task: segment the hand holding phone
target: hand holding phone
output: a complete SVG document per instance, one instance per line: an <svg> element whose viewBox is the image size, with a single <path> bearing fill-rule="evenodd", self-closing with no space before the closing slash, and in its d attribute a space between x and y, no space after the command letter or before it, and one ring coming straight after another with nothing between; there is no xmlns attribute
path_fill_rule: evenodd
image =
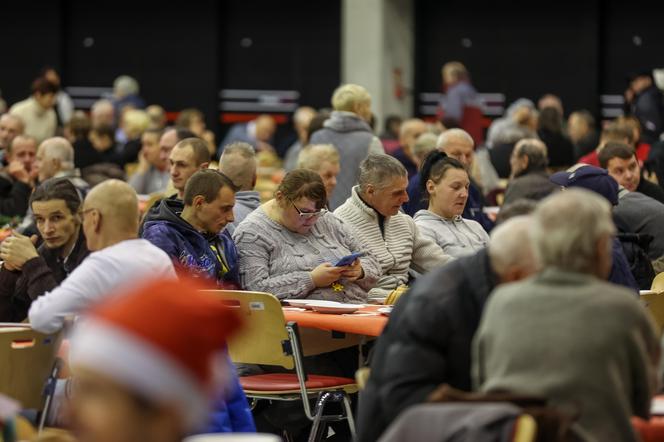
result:
<svg viewBox="0 0 664 442"><path fill-rule="evenodd" d="M337 261L334 265L337 267L347 266L352 265L355 260L361 257L366 255L366 253L364 252L357 252L343 257Z"/></svg>

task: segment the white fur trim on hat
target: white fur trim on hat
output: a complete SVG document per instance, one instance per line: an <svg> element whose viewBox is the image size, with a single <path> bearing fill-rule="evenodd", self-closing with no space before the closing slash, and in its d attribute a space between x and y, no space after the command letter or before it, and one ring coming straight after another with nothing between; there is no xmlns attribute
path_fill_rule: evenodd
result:
<svg viewBox="0 0 664 442"><path fill-rule="evenodd" d="M176 406L184 419L187 430L195 429L204 423L209 415L210 398L206 393L204 387L197 382L194 376L181 367L168 355L138 337L102 321L88 318L77 324L71 339L69 358L72 367L79 366L88 367L126 386L149 399L153 399L157 402L166 402Z"/></svg>

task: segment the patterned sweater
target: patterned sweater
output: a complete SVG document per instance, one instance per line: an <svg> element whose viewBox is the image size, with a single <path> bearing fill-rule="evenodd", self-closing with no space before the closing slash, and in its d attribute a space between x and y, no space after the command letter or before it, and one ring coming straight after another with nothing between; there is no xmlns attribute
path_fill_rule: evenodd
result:
<svg viewBox="0 0 664 442"><path fill-rule="evenodd" d="M367 291L373 287L380 274L380 267L376 259L369 255L360 259L364 272L364 278L354 282L340 280L344 290L336 291L330 287L316 288L310 274L315 267L325 262L333 263L342 257L351 253L363 250L360 242L355 239L344 224L330 212L320 217L307 235L292 232L270 218L260 206L239 224L233 235L239 254L240 277L243 287L247 290L270 292L279 298L301 298L318 299L357 303L365 302L368 296Z"/></svg>
<svg viewBox="0 0 664 442"><path fill-rule="evenodd" d="M368 293L372 297L383 297L400 285L408 284L409 276L408 272L410 268L420 273L426 272L452 259L435 243L421 234L411 217L401 212L384 220L384 236L379 226L378 216L374 209L365 204L358 195L359 186L355 186L352 190L352 196L333 213L351 226L355 235L363 244L362 251L369 252L377 258L382 270L382 275L379 279L376 286Z"/></svg>

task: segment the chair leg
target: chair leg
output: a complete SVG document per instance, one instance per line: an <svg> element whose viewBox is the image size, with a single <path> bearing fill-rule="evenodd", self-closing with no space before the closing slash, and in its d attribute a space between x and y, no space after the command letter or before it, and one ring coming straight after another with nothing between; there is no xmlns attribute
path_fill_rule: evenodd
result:
<svg viewBox="0 0 664 442"><path fill-rule="evenodd" d="M284 441L285 442L295 442L291 433L285 430L283 430L282 433L282 437Z"/></svg>
<svg viewBox="0 0 664 442"><path fill-rule="evenodd" d="M331 395L328 391L323 393L320 393L316 402L314 417L311 430L309 435L308 442L316 442L321 440L322 436L322 432L326 427L325 423L321 425L322 421L324 407Z"/></svg>
<svg viewBox="0 0 664 442"><path fill-rule="evenodd" d="M337 391L333 392L326 392L320 393L316 403L314 417L311 431L307 442L315 442L320 441L327 426L326 422L331 421L339 421L346 419L349 426L350 433L353 440L356 438L355 425L350 399L346 393L342 391ZM329 402L343 403L343 415L335 416L328 416L324 415L324 411L325 405Z"/></svg>
<svg viewBox="0 0 664 442"><path fill-rule="evenodd" d="M343 396L343 402L345 410L346 415L346 419L348 423L351 435L353 441L356 440L356 431L354 419L351 406L350 399L344 391Z"/></svg>

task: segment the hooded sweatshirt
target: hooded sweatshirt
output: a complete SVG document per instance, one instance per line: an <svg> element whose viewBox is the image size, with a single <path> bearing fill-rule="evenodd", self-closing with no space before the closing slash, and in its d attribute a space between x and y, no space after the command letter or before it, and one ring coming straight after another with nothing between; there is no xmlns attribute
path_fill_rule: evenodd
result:
<svg viewBox="0 0 664 442"><path fill-rule="evenodd" d="M370 126L355 113L342 111L334 111L329 119L325 121L323 128L315 132L311 138L311 144L332 144L337 148L340 158L340 172L337 178L337 184L329 199L329 210L334 210L346 201L351 195L352 187L357 183L359 176L359 164L366 158L369 153L385 153L380 140L374 136Z"/></svg>
<svg viewBox="0 0 664 442"><path fill-rule="evenodd" d="M252 212L260 206L260 194L256 191L239 191L235 193L235 204L233 208L234 218L234 222L230 223L226 226L226 230L232 238L233 233L240 223Z"/></svg>
<svg viewBox="0 0 664 442"><path fill-rule="evenodd" d="M172 259L177 271L183 270L195 277L203 277L216 281L219 286L226 288L239 288L238 260L236 247L228 233L224 230L217 234L202 234L180 216L184 207L183 201L175 199L165 199L146 215L142 236L167 253Z"/></svg>
<svg viewBox="0 0 664 442"><path fill-rule="evenodd" d="M414 222L418 227L423 236L428 238L437 243L443 250L448 255L458 258L464 256L473 254L487 246L489 237L487 233L478 222L471 220L465 219L460 216L450 219L444 218L428 210L419 210L414 217Z"/></svg>

